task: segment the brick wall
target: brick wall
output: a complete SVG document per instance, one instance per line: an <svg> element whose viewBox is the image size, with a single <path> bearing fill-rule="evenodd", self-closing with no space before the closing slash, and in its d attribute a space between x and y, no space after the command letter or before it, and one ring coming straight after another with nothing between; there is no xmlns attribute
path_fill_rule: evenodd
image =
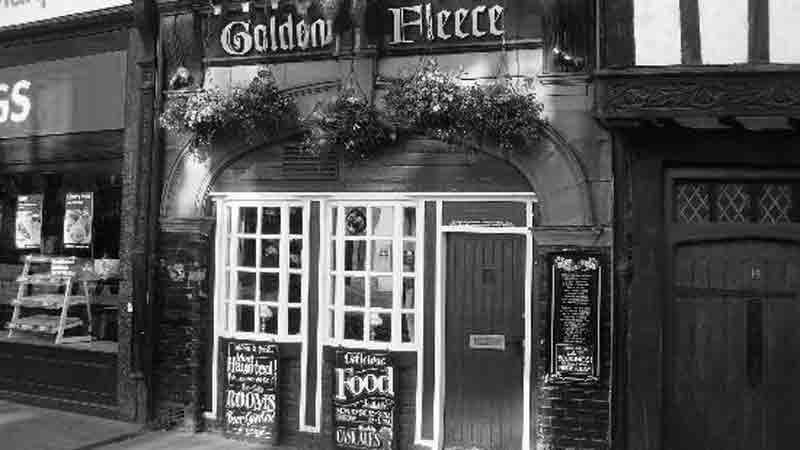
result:
<svg viewBox="0 0 800 450"><path fill-rule="evenodd" d="M538 348L536 375L536 429L538 450L583 449L594 449L601 450L610 448L610 363L611 359L610 342L611 325L610 312L609 249L600 249L603 266L602 304L600 311L601 327L600 331L601 365L599 382L555 381L549 379L550 351L550 312L551 292L548 257L550 253L564 250L564 248L540 247L537 251L537 267L535 283L539 337L536 341L546 343ZM599 250L584 248L571 250Z"/></svg>

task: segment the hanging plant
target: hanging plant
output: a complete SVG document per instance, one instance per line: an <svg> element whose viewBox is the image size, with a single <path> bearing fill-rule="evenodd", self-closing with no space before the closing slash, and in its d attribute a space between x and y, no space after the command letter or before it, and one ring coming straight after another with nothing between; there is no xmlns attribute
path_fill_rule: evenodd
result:
<svg viewBox="0 0 800 450"><path fill-rule="evenodd" d="M441 70L435 61L427 61L414 75L394 81L390 87L385 98L388 111L394 120L406 127L422 131L444 140L471 139L478 142L488 139L504 149L512 149L539 138L544 120L541 115L543 107L532 91L528 92L506 80L502 80L483 85L463 86L456 75Z"/></svg>
<svg viewBox="0 0 800 450"><path fill-rule="evenodd" d="M309 134L303 146L307 151L316 154L333 151L341 151L345 159L352 161L365 160L393 139L393 133L380 119L380 115L376 108L362 95L350 88L341 92L338 96L323 104L319 110L308 123L310 130Z"/></svg>
<svg viewBox="0 0 800 450"><path fill-rule="evenodd" d="M296 125L297 121L297 108L292 98L282 93L278 88L270 72L264 68L258 74L246 88L235 88L228 94L216 89L205 90L178 97L170 101L160 117L160 122L163 127L169 130L193 135L195 147L209 144L222 135L240 135L251 141L258 138L265 138L276 133L283 127Z"/></svg>

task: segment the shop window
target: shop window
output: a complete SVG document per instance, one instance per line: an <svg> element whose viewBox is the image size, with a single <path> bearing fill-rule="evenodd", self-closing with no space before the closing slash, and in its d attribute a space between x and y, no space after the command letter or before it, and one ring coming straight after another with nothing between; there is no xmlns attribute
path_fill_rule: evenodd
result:
<svg viewBox="0 0 800 450"><path fill-rule="evenodd" d="M224 329L234 336L297 341L301 338L301 325L304 318L308 272L307 240L308 228L308 207L304 204L280 203L233 204L224 206L223 258L225 262L222 307L225 322Z"/></svg>
<svg viewBox="0 0 800 450"><path fill-rule="evenodd" d="M800 222L800 183L789 181L761 182L745 181L708 181L689 180L676 182L673 197L674 222L686 224L719 223L750 223L769 224L792 223Z"/></svg>
<svg viewBox="0 0 800 450"><path fill-rule="evenodd" d="M399 348L416 346L418 337L415 328L420 282L419 251L417 210L415 204L359 203L334 205L328 210L330 221L328 298L326 319L328 338L332 343L355 346L370 346Z"/></svg>
<svg viewBox="0 0 800 450"><path fill-rule="evenodd" d="M587 72L591 69L594 63L594 42L595 2L587 0L545 0L543 24L545 40L545 71L551 73Z"/></svg>

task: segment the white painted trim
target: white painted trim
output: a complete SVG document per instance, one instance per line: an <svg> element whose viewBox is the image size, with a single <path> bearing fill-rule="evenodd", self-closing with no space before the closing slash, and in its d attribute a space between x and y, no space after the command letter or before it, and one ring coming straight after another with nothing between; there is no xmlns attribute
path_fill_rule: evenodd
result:
<svg viewBox="0 0 800 450"><path fill-rule="evenodd" d="M329 199L340 201L368 201L372 200L389 202L394 201L416 201L420 199L431 200L464 201L501 201L506 200L529 201L538 202L537 194L533 192L413 192L409 193L387 192L213 192L208 195L213 199L220 198L243 201L260 201L272 199L279 199L283 201L302 200L312 198L316 200Z"/></svg>
<svg viewBox="0 0 800 450"><path fill-rule="evenodd" d="M309 328L310 324L308 316L309 309L308 304L309 295L310 261L310 248L311 240L310 231L311 201L309 200L303 204L303 216L302 233L304 238L301 258L302 264L301 287L301 333L302 339L300 357L300 378L299 414L298 427L299 431L304 432L309 431L305 423L308 390L307 381L309 334Z"/></svg>
<svg viewBox="0 0 800 450"><path fill-rule="evenodd" d="M425 246L424 221L426 213L424 200L420 200L417 204L416 235L418 246L415 260L416 270L423 275L417 279L422 278L422 282L417 285L415 280L415 307L416 311L415 324L415 339L419 344L420 349L417 353L417 383L415 403L415 436L414 441L415 445L427 446L430 441L422 439L423 390L424 378L424 319L424 286L425 270L424 263L425 259L424 254Z"/></svg>
<svg viewBox="0 0 800 450"><path fill-rule="evenodd" d="M204 414L210 414L215 420L217 416L218 400L218 343L220 335L220 329L219 322L222 318L220 313L221 303L217 301L224 289L225 284L224 280L225 264L217 264L216 261L212 261L215 271L215 283L213 296L211 297L213 315L212 320L213 328L212 333L213 337L212 348L212 375L211 373L212 384L211 388L212 394L211 411ZM216 229L224 231L215 233L215 252L224 245L225 225L224 203L220 202L215 202L216 222Z"/></svg>
<svg viewBox="0 0 800 450"><path fill-rule="evenodd" d="M433 423L433 441L435 450L441 449L443 445L444 407L444 380L446 375L444 365L445 349L444 334L444 300L445 289L442 283L443 279L443 257L444 237L440 230L442 226L442 200L436 200L436 239L435 270L435 348L434 356L435 368Z"/></svg>
<svg viewBox="0 0 800 450"><path fill-rule="evenodd" d="M468 226L442 226L440 231L447 233L458 233L481 234L518 234L527 235L530 231L530 229L526 227L483 227L470 225Z"/></svg>
<svg viewBox="0 0 800 450"><path fill-rule="evenodd" d="M530 432L532 416L531 394L532 350L534 341L532 336L533 312L533 237L532 229L533 223L533 205L529 202L526 206L526 223L528 230L525 234L525 274L524 297L524 322L525 330L523 376L523 417L522 450L531 450L531 439Z"/></svg>

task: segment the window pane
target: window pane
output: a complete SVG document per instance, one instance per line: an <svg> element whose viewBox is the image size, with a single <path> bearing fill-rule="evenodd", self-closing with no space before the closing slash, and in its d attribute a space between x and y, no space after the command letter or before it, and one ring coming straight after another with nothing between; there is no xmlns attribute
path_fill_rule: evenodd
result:
<svg viewBox="0 0 800 450"><path fill-rule="evenodd" d="M336 292L337 287L336 282L336 277L331 275L330 280L330 288L329 305L333 306L334 304L335 306Z"/></svg>
<svg viewBox="0 0 800 450"><path fill-rule="evenodd" d="M335 338L336 323L335 318L336 317L335 312L333 309L329 309L328 312L329 317L328 328L328 336L331 338Z"/></svg>
<svg viewBox="0 0 800 450"><path fill-rule="evenodd" d="M370 321L370 341L387 342L391 341L391 313L372 313Z"/></svg>
<svg viewBox="0 0 800 450"><path fill-rule="evenodd" d="M402 307L408 309L414 308L415 304L415 278L403 278Z"/></svg>
<svg viewBox="0 0 800 450"><path fill-rule="evenodd" d="M261 301L278 302L279 284L279 274L275 273L261 273L260 298Z"/></svg>
<svg viewBox="0 0 800 450"><path fill-rule="evenodd" d="M346 312L344 316L344 338L346 339L363 340L364 336L364 316L362 312Z"/></svg>
<svg viewBox="0 0 800 450"><path fill-rule="evenodd" d="M255 301L256 273L242 272L237 272L237 298L241 300L248 300Z"/></svg>
<svg viewBox="0 0 800 450"><path fill-rule="evenodd" d="M415 269L415 242L404 241L403 246L403 272L413 272Z"/></svg>
<svg viewBox="0 0 800 450"><path fill-rule="evenodd" d="M331 227L330 231L332 236L336 236L337 232L338 232L337 221L338 209L337 207L333 207L332 209L331 207L331 221L330 225Z"/></svg>
<svg viewBox="0 0 800 450"><path fill-rule="evenodd" d="M416 230L416 208L404 208L403 235L406 236L415 236Z"/></svg>
<svg viewBox="0 0 800 450"><path fill-rule="evenodd" d="M302 293L301 285L301 281L302 277L298 274L290 274L289 279L289 284L288 303L301 303L301 291Z"/></svg>
<svg viewBox="0 0 800 450"><path fill-rule="evenodd" d="M261 244L262 248L261 249L262 254L261 257L261 267L270 268L279 268L279 257L280 241L276 239L264 239Z"/></svg>
<svg viewBox="0 0 800 450"><path fill-rule="evenodd" d="M345 277L344 298L344 304L348 306L365 306L365 286L363 277Z"/></svg>
<svg viewBox="0 0 800 450"><path fill-rule="evenodd" d="M253 207L244 207L239 209L239 220L238 231L241 233L256 233L257 227L257 208Z"/></svg>
<svg viewBox="0 0 800 450"><path fill-rule="evenodd" d="M372 271L379 272L392 272L392 241L387 240L372 241L372 251L371 255L372 267Z"/></svg>
<svg viewBox="0 0 800 450"><path fill-rule="evenodd" d="M265 207L262 211L262 227L261 234L267 234L278 235L281 231L281 209L278 207Z"/></svg>
<svg viewBox="0 0 800 450"><path fill-rule="evenodd" d="M393 223L394 207L371 207L372 220L371 223L372 234L376 236L391 236L393 233Z"/></svg>
<svg viewBox="0 0 800 450"><path fill-rule="evenodd" d="M295 335L300 333L301 319L301 310L298 308L290 308L288 312L288 335Z"/></svg>
<svg viewBox="0 0 800 450"><path fill-rule="evenodd" d="M330 266L332 270L336 270L340 268L337 267L336 252L336 241L332 241L331 243L330 250L330 255L331 259L330 262Z"/></svg>
<svg viewBox="0 0 800 450"><path fill-rule="evenodd" d="M224 325L223 327L225 331L228 331L229 327L230 319L230 304L226 302L225 304L224 302Z"/></svg>
<svg viewBox="0 0 800 450"><path fill-rule="evenodd" d="M254 318L255 314L254 310L254 306L250 305L237 305L236 309L237 313L236 328L237 331L246 332L254 332Z"/></svg>
<svg viewBox="0 0 800 450"><path fill-rule="evenodd" d="M289 220L290 224L289 234L302 234L303 230L303 220L302 207L290 207L290 216Z"/></svg>
<svg viewBox="0 0 800 450"><path fill-rule="evenodd" d="M239 239L238 252L238 256L237 265L244 267L255 267L256 263L255 261L256 249L256 243L255 239Z"/></svg>
<svg viewBox="0 0 800 450"><path fill-rule="evenodd" d="M225 264L226 266L230 266L231 262L231 239L226 239L225 242L224 252L225 254Z"/></svg>
<svg viewBox="0 0 800 450"><path fill-rule="evenodd" d="M224 214L225 216L224 221L225 219L225 234L230 234L232 225L231 223L232 219L232 214L231 216L232 208L228 206L226 206Z"/></svg>
<svg viewBox="0 0 800 450"><path fill-rule="evenodd" d="M388 308L392 308L392 296L393 278L389 276L390 277L372 277L371 280L370 303L371 307Z"/></svg>
<svg viewBox="0 0 800 450"><path fill-rule="evenodd" d="M289 249L290 253L289 258L290 268L301 268L302 254L302 240L294 239L290 240Z"/></svg>
<svg viewBox="0 0 800 450"><path fill-rule="evenodd" d="M355 208L345 208L345 225L346 235L353 236L364 236L366 233L366 208L362 207L357 207Z"/></svg>
<svg viewBox="0 0 800 450"><path fill-rule="evenodd" d="M352 271L362 271L365 269L366 247L366 241L345 241L345 270Z"/></svg>
<svg viewBox="0 0 800 450"><path fill-rule="evenodd" d="M278 322L278 311L277 307L266 305L260 305L259 332L262 333L277 334Z"/></svg>
<svg viewBox="0 0 800 450"><path fill-rule="evenodd" d="M230 271L225 271L224 279L224 283L225 289L224 298L226 299L230 299L233 297L233 293L231 291L231 275Z"/></svg>
<svg viewBox="0 0 800 450"><path fill-rule="evenodd" d="M415 337L414 314L403 314L402 319L402 342L415 342Z"/></svg>

